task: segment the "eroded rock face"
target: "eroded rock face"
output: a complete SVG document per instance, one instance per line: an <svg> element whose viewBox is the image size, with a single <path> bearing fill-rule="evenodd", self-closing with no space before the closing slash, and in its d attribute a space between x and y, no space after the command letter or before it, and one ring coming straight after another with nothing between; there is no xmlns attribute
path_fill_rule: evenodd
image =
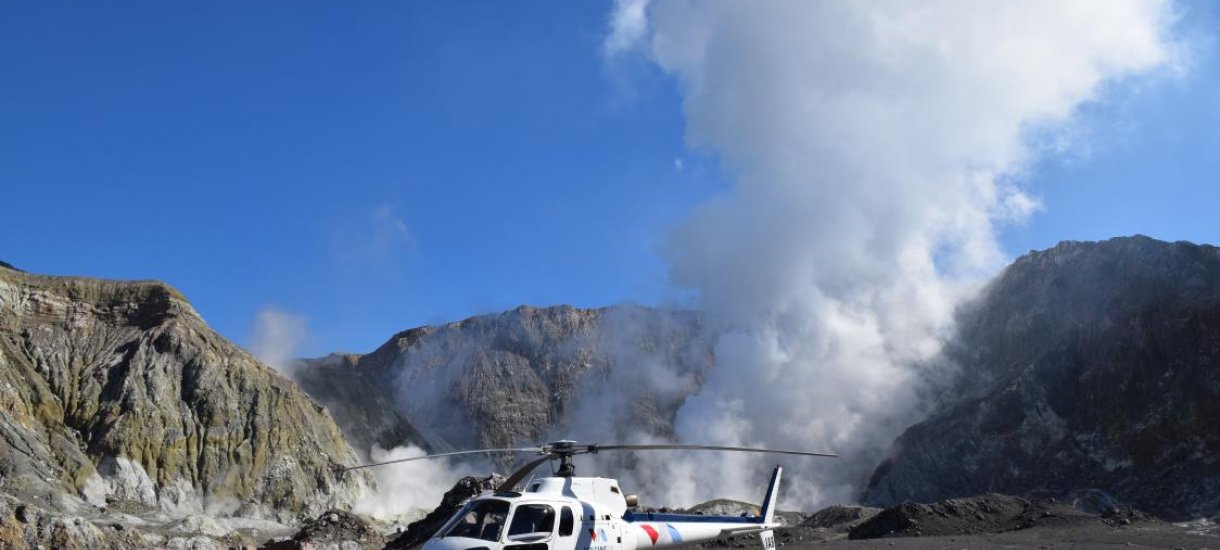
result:
<svg viewBox="0 0 1220 550"><path fill-rule="evenodd" d="M947 354L962 367L958 383L943 405L928 419L910 428L895 442L891 457L876 470L864 499L870 504L891 505L905 500L926 501L991 492L1056 496L1087 488L1138 508L1171 518L1213 515L1220 506L1220 248L1134 237L1095 243L1070 242L1020 258L989 286L978 301L960 314L958 334Z"/></svg>
<svg viewBox="0 0 1220 550"><path fill-rule="evenodd" d="M401 332L375 351L364 356L338 355L308 361L295 377L312 397L334 411L346 433L359 445L395 446L411 442L435 451L504 447L556 437L588 437L602 441L621 441L632 434L671 435L673 418L682 400L698 389L711 363L711 348L697 313L626 306L598 309L579 309L568 306L540 308L522 307L502 313L479 316L441 326L422 327Z"/></svg>
<svg viewBox="0 0 1220 550"><path fill-rule="evenodd" d="M138 503L178 513L235 514L286 520L317 514L331 507L350 507L370 481L363 472L340 472L339 467L356 463L356 456L329 415L292 384L210 329L177 290L158 282L121 282L69 277L46 277L0 268L0 447L1 490L27 500L50 503L60 510L83 504L64 495L75 495L98 507L117 501Z"/></svg>

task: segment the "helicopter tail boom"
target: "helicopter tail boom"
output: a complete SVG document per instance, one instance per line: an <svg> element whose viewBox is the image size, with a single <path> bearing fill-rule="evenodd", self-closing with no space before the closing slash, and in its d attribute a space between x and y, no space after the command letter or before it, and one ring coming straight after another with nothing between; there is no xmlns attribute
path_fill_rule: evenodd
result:
<svg viewBox="0 0 1220 550"><path fill-rule="evenodd" d="M775 521L775 511L782 468L776 466L765 494L763 504L759 516L709 516L678 514L638 513L629 512L623 516L628 523L636 525L639 530L636 549L653 549L702 543L733 536L758 533L764 550L776 550L773 529L781 525Z"/></svg>

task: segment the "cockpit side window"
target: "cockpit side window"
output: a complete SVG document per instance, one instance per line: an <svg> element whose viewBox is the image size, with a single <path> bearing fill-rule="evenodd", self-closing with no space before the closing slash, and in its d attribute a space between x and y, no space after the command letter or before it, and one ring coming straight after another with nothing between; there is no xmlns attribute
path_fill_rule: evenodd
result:
<svg viewBox="0 0 1220 550"><path fill-rule="evenodd" d="M452 524L441 536L445 537L460 537L475 538L490 541L498 541L508 514L509 502L501 500L493 499L489 500L476 500L469 503L458 514Z"/></svg>
<svg viewBox="0 0 1220 550"><path fill-rule="evenodd" d="M516 508L509 530L508 536L511 537L515 535L544 532L549 533L553 532L555 525L555 511L551 506L543 504L523 504Z"/></svg>
<svg viewBox="0 0 1220 550"><path fill-rule="evenodd" d="M572 508L568 506L564 506L561 511L559 529L558 535L564 537L571 536L574 532L574 514Z"/></svg>

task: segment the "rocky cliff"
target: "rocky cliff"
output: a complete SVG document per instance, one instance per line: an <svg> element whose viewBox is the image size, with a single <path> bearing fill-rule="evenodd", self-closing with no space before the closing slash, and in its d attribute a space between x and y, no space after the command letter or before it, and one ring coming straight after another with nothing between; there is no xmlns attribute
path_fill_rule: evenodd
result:
<svg viewBox="0 0 1220 550"><path fill-rule="evenodd" d="M341 428L348 442L365 457L374 446L387 449L410 443L422 444L423 439L406 418L399 414L392 389L379 385L381 377L372 375L360 366L360 355L336 353L322 358L301 360L299 367L292 370L292 378L316 402L324 406Z"/></svg>
<svg viewBox="0 0 1220 550"><path fill-rule="evenodd" d="M338 467L355 463L356 456L329 415L298 388L210 329L179 292L159 282L121 282L82 278L40 276L0 267L0 438L0 491L51 510L79 511L90 506L153 509L179 514L243 515L288 521L335 507L350 507L369 482L365 474L339 472Z"/></svg>
<svg viewBox="0 0 1220 550"><path fill-rule="evenodd" d="M959 334L949 345L946 354L961 367L958 381L934 415L908 429L896 442L889 458L876 470L863 500L885 506L906 500L927 501L992 492L1055 496L1082 492L1174 518L1210 516L1220 510L1220 249L1182 242L1164 243L1140 236L1094 243L1066 242L1046 251L1029 253L1007 268L959 317Z"/></svg>
<svg viewBox="0 0 1220 550"><path fill-rule="evenodd" d="M386 447L414 441L434 450L499 447L563 436L612 441L640 433L664 436L672 430L673 415L684 398L699 387L712 357L697 313L629 306L582 310L568 306L537 308L524 306L503 313L484 315L445 325L416 328L399 333L374 352L361 356L332 356L307 362L296 378L311 396L334 411L352 441Z"/></svg>

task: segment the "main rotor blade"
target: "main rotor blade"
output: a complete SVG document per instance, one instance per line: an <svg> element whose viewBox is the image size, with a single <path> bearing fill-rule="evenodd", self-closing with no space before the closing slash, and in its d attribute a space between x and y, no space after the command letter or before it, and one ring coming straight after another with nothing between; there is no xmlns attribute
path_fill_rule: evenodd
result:
<svg viewBox="0 0 1220 550"><path fill-rule="evenodd" d="M497 492L502 492L513 491L517 485L523 481L536 467L553 458L550 456L543 456L543 457L530 462L520 468L516 471L497 488Z"/></svg>
<svg viewBox="0 0 1220 550"><path fill-rule="evenodd" d="M393 460L344 468L342 471L354 470L404 462L419 460L441 458L455 456L477 454L489 454L529 452L536 453L541 452L544 450L536 446L528 448L519 448L487 449L441 453Z"/></svg>
<svg viewBox="0 0 1220 550"><path fill-rule="evenodd" d="M824 453L745 447L700 445L676 444L647 444L645 445L601 445L589 446L596 448L596 452L607 450L705 450L768 453L807 456L830 457L838 457L832 453Z"/></svg>

